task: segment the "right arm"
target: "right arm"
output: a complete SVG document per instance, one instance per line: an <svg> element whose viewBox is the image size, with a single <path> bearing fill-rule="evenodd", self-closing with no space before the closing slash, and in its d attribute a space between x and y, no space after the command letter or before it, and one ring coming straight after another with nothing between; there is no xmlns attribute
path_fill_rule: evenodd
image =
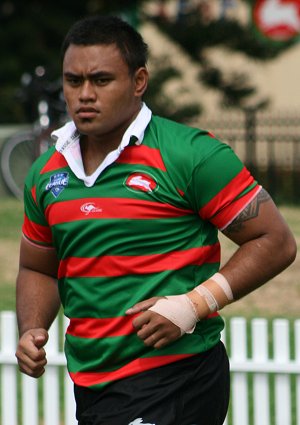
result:
<svg viewBox="0 0 300 425"><path fill-rule="evenodd" d="M55 318L60 308L60 302L56 278L58 267L58 262L54 248L45 248L33 244L24 237L21 239L19 272L17 279L17 284L16 303L18 327L20 337L16 353L20 371L36 378L43 374L46 363L46 355L44 347L48 339L48 330Z"/></svg>

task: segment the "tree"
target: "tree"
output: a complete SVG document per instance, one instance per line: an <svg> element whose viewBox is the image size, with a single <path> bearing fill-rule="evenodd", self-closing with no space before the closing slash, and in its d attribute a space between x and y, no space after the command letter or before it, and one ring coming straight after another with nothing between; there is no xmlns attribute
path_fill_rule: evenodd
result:
<svg viewBox="0 0 300 425"><path fill-rule="evenodd" d="M149 0L122 0L111 2L100 0L88 0L84 2L75 2L71 0L61 0L58 5L53 4L53 0L3 0L0 5L0 46L3 59L0 63L0 94L1 98L0 109L0 122L5 123L28 121L21 103L15 99L16 91L20 85L20 78L24 72L32 73L39 64L47 69L47 78L55 80L59 77L61 69L59 54L61 42L66 32L72 23L83 16L98 13L114 13L126 18L130 23L137 25L145 19L152 19L156 27L182 48L199 68L199 80L204 84L217 90L222 93L223 104L229 107L245 108L248 100L258 91L246 73L233 72L226 75L222 69L217 69L208 60L205 54L205 48L213 46L225 46L230 49L261 61L271 60L293 44L292 42L282 44L270 43L256 36L251 25L243 26L235 20L223 18L207 21L204 7L180 15L177 20L167 20L160 14L153 18L141 13ZM180 121L186 120L200 113L202 108L200 104L177 105L173 100L160 96L161 86L173 78L180 78L180 71L162 60L157 72L153 76L151 86L146 98L153 110ZM250 8L255 0L243 0ZM261 99L258 106L267 105L267 99ZM208 4L208 1L202 0L199 4ZM164 0L159 1L163 6Z"/></svg>
<svg viewBox="0 0 300 425"><path fill-rule="evenodd" d="M239 52L248 57L261 61L266 61L274 59L287 49L294 45L294 40L281 43L276 43L258 36L251 21L245 26L236 20L221 16L217 19L211 19L207 17L209 2L202 0L194 8L190 8L187 13L179 16L175 21L162 19L158 16L153 19L160 30L182 47L182 48L199 68L199 81L205 85L217 90L222 94L222 105L229 108L247 109L249 100L257 93L257 89L251 82L250 76L245 73L234 70L230 73L225 74L223 70L216 67L210 63L205 53L205 48L218 46L226 48L234 52ZM262 108L268 105L268 99L262 97L253 107ZM253 7L255 0L242 0L249 8Z"/></svg>
<svg viewBox="0 0 300 425"><path fill-rule="evenodd" d="M46 67L50 78L57 78L60 69L59 56L60 43L65 32L74 20L85 12L80 2L74 2L70 0L60 1L60 7L53 7L53 2L46 0L42 2L35 0L24 1L20 0L5 0L0 7L0 46L3 57L0 67L0 75L1 85L0 89L1 103L1 111L0 120L4 123L18 122L26 120L22 105L16 98L16 92L20 84L21 75L25 72L32 73L37 66L42 65Z"/></svg>
<svg viewBox="0 0 300 425"><path fill-rule="evenodd" d="M75 2L71 0L61 0L58 7L54 7L53 0L46 0L42 1L36 0L6 0L0 6L0 46L3 59L0 64L0 78L1 82L0 91L1 100L0 107L0 122L8 123L29 121L33 120L32 113L28 115L32 108L23 105L18 96L21 78L24 72L33 74L37 66L43 66L46 70L45 79L54 81L60 77L61 67L59 56L60 46L65 33L74 22L84 16L98 13L117 14L134 25L139 25L139 10L146 1L124 0L109 2L102 0L89 0L85 2ZM166 116L182 120L199 113L198 105L190 105L186 107L175 108L164 102ZM179 72L175 75L172 69L168 65L160 67L161 77L155 76L154 81L163 83L172 78L179 77ZM150 102L154 102L154 110L161 111L162 103L158 95L160 88L155 83L148 97ZM31 92L32 102L34 97Z"/></svg>

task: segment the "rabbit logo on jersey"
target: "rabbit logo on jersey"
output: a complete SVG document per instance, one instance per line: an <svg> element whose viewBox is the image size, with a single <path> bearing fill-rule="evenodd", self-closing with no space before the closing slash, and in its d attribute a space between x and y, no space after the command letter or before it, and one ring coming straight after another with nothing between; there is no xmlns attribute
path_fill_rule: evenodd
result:
<svg viewBox="0 0 300 425"><path fill-rule="evenodd" d="M158 187L158 185L156 181L153 177L148 174L141 172L135 172L131 174L130 174L125 181L125 185L126 187L135 191L141 191L151 193L155 191Z"/></svg>
<svg viewBox="0 0 300 425"><path fill-rule="evenodd" d="M62 173L58 173L50 176L50 180L45 189L48 191L50 191L55 198L64 190L64 188L68 186L69 179L69 175L66 171Z"/></svg>

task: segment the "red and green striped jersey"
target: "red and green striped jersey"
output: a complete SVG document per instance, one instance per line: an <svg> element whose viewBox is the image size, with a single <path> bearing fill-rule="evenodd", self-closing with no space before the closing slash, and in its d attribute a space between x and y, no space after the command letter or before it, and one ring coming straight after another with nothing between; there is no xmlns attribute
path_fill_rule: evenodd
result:
<svg viewBox="0 0 300 425"><path fill-rule="evenodd" d="M132 325L133 316L125 316L125 311L136 303L151 297L186 293L219 270L220 254L218 231L230 223L258 192L259 186L228 145L220 142L207 132L153 116L145 131L143 142L137 146L132 140L112 164L103 170L92 187L86 187L83 181L75 176L62 154L53 147L35 162L26 180L24 235L31 241L42 246L55 246L59 259L58 285L65 314L70 320L66 335L65 349L70 376L76 384L97 389L115 380L170 363L207 350L218 343L224 324L218 313L199 322L194 332L159 350L146 346L136 335Z"/></svg>

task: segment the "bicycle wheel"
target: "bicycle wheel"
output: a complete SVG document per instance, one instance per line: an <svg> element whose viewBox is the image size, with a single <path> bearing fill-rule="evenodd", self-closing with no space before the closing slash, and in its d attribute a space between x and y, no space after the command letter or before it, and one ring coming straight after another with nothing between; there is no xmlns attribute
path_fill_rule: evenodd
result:
<svg viewBox="0 0 300 425"><path fill-rule="evenodd" d="M0 163L3 180L8 189L16 198L21 199L23 198L24 181L29 169L36 157L35 152L35 134L31 131L24 131L24 132L16 134L8 138L4 143L1 152L1 161Z"/></svg>

